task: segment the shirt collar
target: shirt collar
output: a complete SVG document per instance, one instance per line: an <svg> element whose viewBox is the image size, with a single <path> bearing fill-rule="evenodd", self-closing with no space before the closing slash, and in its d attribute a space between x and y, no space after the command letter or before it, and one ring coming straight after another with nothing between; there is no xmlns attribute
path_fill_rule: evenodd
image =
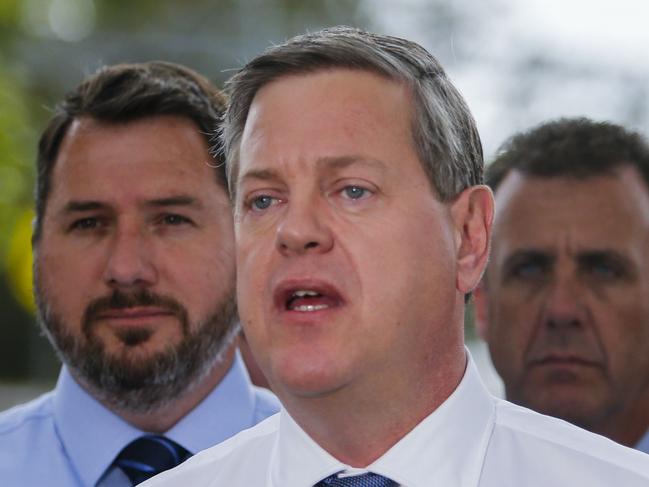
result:
<svg viewBox="0 0 649 487"><path fill-rule="evenodd" d="M255 424L255 415L256 397L254 389L238 351L237 351L233 364L227 374L213 391L187 415L165 434L172 439L186 448L194 454L227 439L244 429L251 427Z"/></svg>
<svg viewBox="0 0 649 487"><path fill-rule="evenodd" d="M120 451L129 443L145 433L122 419L99 402L79 385L72 377L68 369L64 365L58 380L54 397L54 415L56 427L69 460L76 470L84 485L95 485ZM172 439L194 453L227 439L237 432L254 424L255 395L251 384L238 353L233 365L218 386L195 408L165 434Z"/></svg>
<svg viewBox="0 0 649 487"><path fill-rule="evenodd" d="M278 442L276 450L277 459L271 461L271 476L273 480L272 485L281 486L285 485L296 486L313 486L319 481L339 471L351 468L336 459L322 448L308 436L283 407L280 416Z"/></svg>
<svg viewBox="0 0 649 487"><path fill-rule="evenodd" d="M645 453L649 453L649 430L647 430L647 431L634 448Z"/></svg>
<svg viewBox="0 0 649 487"><path fill-rule="evenodd" d="M467 349L468 363L463 379L449 398L381 457L367 467L366 471L386 476L406 487L427 487L431 485L452 485L460 487L473 487L477 485L489 438L494 425L495 407L493 399L482 383L475 365ZM343 470L351 473L357 471L335 459L312 440L289 415L286 410L282 410L277 451L279 458L274 463L273 478L276 485L312 486L320 480L332 474Z"/></svg>

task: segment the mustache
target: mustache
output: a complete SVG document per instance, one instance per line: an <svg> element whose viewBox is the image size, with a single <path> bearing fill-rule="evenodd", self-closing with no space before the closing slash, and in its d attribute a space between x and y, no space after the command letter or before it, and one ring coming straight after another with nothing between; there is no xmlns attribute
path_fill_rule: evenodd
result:
<svg viewBox="0 0 649 487"><path fill-rule="evenodd" d="M103 313L111 310L153 306L160 308L172 313L179 318L182 322L186 320L187 316L187 312L184 306L174 299L169 297L157 294L145 289L142 289L137 291L128 293L120 290L114 290L110 295L94 299L87 305L83 318L84 328L88 329L93 322Z"/></svg>

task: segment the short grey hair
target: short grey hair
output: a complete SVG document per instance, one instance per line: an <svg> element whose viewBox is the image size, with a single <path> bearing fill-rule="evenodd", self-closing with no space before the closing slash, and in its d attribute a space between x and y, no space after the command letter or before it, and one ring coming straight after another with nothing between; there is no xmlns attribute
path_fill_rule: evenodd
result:
<svg viewBox="0 0 649 487"><path fill-rule="evenodd" d="M406 85L411 91L414 107L412 131L416 149L430 182L442 201L452 200L467 187L483 183L483 152L475 122L464 99L451 82L440 64L430 53L416 43L395 37L379 35L348 27L335 27L295 37L282 44L271 47L241 68L225 85L230 97L230 104L223 121L216 151L222 151L226 161L226 170L231 196L235 194L240 142L250 107L257 92L265 85L279 78L291 75L307 74L328 69L339 68L368 71Z"/></svg>

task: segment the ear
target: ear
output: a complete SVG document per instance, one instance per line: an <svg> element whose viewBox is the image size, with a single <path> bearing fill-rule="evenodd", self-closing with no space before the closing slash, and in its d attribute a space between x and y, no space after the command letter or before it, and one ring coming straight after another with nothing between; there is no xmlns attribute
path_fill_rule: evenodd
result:
<svg viewBox="0 0 649 487"><path fill-rule="evenodd" d="M492 192L487 186L477 185L465 189L452 204L451 213L455 226L455 231L457 255L457 264L456 287L458 291L464 294L470 293L477 285L487 264L494 212L494 200Z"/></svg>
<svg viewBox="0 0 649 487"><path fill-rule="evenodd" d="M488 342L488 303L485 279L484 276L473 292L474 316L474 325L479 336L486 342Z"/></svg>

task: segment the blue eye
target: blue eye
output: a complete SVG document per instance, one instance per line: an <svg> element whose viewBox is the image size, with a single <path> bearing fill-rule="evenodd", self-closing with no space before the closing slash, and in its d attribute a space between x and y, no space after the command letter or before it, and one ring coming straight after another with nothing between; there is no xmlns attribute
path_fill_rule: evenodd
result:
<svg viewBox="0 0 649 487"><path fill-rule="evenodd" d="M267 209L272 205L274 200L271 196L265 195L261 195L252 199L251 203L251 207L255 210L263 210Z"/></svg>
<svg viewBox="0 0 649 487"><path fill-rule="evenodd" d="M348 186L343 189L344 195L350 199L359 199L365 196L367 192L366 189L359 186L355 186L351 185L353 186Z"/></svg>

